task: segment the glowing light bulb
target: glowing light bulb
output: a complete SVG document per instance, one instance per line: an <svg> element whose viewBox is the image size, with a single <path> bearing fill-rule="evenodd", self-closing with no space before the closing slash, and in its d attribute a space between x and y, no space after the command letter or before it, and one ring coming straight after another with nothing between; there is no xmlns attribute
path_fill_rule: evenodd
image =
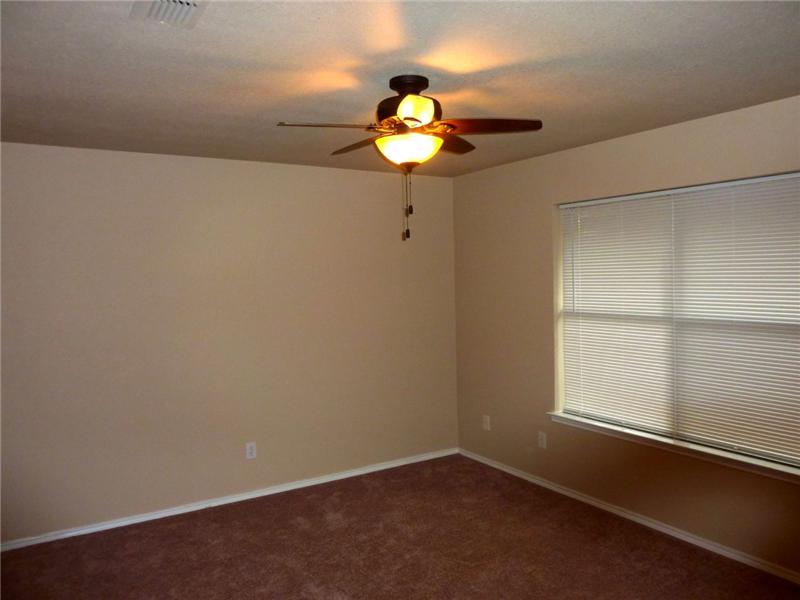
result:
<svg viewBox="0 0 800 600"><path fill-rule="evenodd" d="M397 115L408 127L414 128L426 125L434 120L435 110L434 101L430 98L413 94L408 94L403 99L398 106Z"/></svg>
<svg viewBox="0 0 800 600"><path fill-rule="evenodd" d="M388 135L376 139L375 143L379 151L391 162L398 165L417 165L425 162L434 156L439 150L443 142L442 138L436 136L416 133L406 133L404 134Z"/></svg>

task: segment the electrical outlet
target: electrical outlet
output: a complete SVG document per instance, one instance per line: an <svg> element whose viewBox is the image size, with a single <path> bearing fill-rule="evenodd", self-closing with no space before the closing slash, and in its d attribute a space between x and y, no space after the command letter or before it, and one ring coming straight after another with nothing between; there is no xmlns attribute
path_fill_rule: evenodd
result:
<svg viewBox="0 0 800 600"><path fill-rule="evenodd" d="M491 429L491 423L490 416L488 415L483 415L482 418L482 429L486 431L490 431Z"/></svg>
<svg viewBox="0 0 800 600"><path fill-rule="evenodd" d="M538 447L543 449L547 449L547 436L546 432L542 431L538 431Z"/></svg>
<svg viewBox="0 0 800 600"><path fill-rule="evenodd" d="M255 442L249 442L245 444L245 455L246 459L255 459L257 455L257 448Z"/></svg>

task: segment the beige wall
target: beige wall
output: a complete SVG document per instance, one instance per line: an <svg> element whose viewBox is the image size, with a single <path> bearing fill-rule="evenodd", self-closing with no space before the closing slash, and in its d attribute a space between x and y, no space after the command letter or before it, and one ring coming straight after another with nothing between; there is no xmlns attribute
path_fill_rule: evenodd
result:
<svg viewBox="0 0 800 600"><path fill-rule="evenodd" d="M800 571L800 485L782 481L552 422L545 413L554 408L554 222L558 203L800 169L800 96L545 156L462 176L455 180L456 284L460 445L464 448L731 547ZM549 450L535 449L537 429L548 433ZM481 430L482 414L492 417L492 432Z"/></svg>
<svg viewBox="0 0 800 600"><path fill-rule="evenodd" d="M452 186L449 179L415 177L413 240L401 243L400 179L392 174L157 155L2 144L3 252L2 521L5 540L116 518L457 445L453 276ZM257 441L258 459L244 461L244 443Z"/></svg>

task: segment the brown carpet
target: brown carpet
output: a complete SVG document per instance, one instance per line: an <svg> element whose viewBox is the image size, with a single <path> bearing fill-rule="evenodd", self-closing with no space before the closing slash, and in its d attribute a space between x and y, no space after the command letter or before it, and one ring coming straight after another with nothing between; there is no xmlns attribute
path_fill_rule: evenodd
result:
<svg viewBox="0 0 800 600"><path fill-rule="evenodd" d="M2 596L4 600L66 598L294 599L574 599L800 599L800 587L459 456L453 456L229 505L7 552L2 555Z"/></svg>

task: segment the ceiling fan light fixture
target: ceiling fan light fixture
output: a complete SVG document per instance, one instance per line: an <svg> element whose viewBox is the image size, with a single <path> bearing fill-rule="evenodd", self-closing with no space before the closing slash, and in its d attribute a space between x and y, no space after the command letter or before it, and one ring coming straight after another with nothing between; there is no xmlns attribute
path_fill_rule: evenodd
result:
<svg viewBox="0 0 800 600"><path fill-rule="evenodd" d="M388 135L380 137L375 140L375 145L383 156L396 165L416 165L424 163L436 155L442 145L443 141L442 137L417 133L405 133Z"/></svg>
<svg viewBox="0 0 800 600"><path fill-rule="evenodd" d="M435 105L433 99L428 97L412 94L407 94L399 104L397 111L397 117L403 121L409 128L414 128L426 125L432 122L435 117Z"/></svg>
<svg viewBox="0 0 800 600"><path fill-rule="evenodd" d="M413 214L413 207L410 202L410 175L414 168L434 157L439 151L459 155L475 150L475 146L460 136L474 134L508 133L539 130L543 127L540 120L483 118L471 119L448 119L442 122L442 105L434 98L420 95L422 91L428 88L429 80L422 75L398 75L390 79L389 86L398 95L382 99L376 107L376 121L366 125L334 123L295 123L279 122L278 126L344 128L361 129L371 133L373 137L361 140L334 151L331 155L339 155L363 148L373 144L384 160L403 171L404 224L401 240L410 239L409 216ZM186 0L159 0L181 2Z"/></svg>

